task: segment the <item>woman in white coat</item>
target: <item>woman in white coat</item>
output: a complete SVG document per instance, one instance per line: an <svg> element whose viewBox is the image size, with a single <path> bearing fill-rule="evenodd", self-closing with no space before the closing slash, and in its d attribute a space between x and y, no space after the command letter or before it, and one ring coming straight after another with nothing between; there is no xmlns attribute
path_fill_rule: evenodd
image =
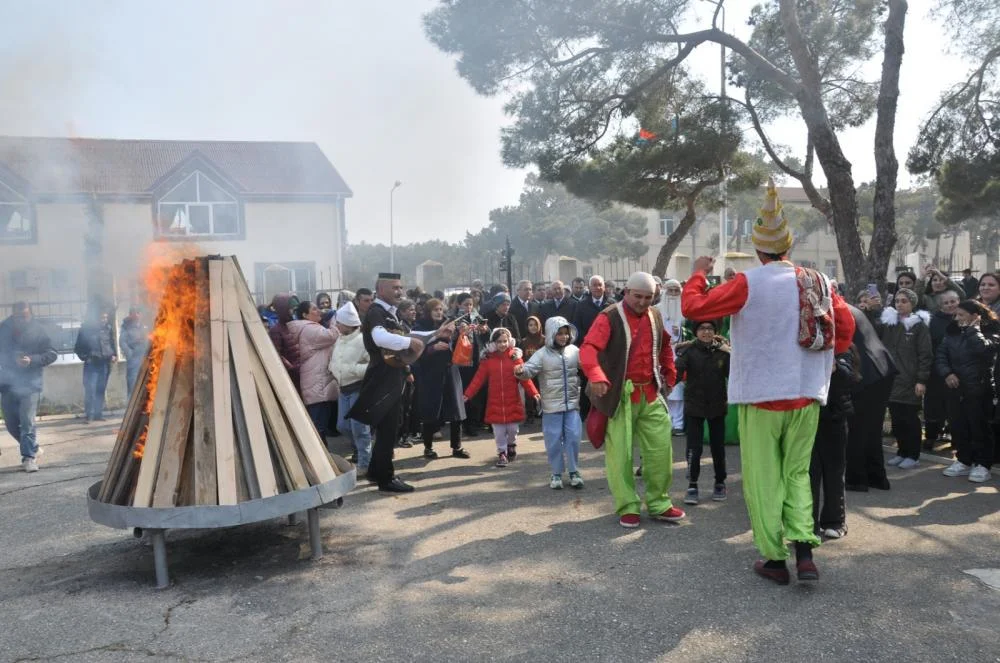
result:
<svg viewBox="0 0 1000 663"><path fill-rule="evenodd" d="M676 357L676 345L682 341L683 327L685 320L681 312L681 285L679 281L672 279L665 282L663 286L663 293L658 307L662 317L665 329L669 334ZM684 383L679 380L667 398L667 404L673 428L673 435L682 435L685 429L684 416Z"/></svg>

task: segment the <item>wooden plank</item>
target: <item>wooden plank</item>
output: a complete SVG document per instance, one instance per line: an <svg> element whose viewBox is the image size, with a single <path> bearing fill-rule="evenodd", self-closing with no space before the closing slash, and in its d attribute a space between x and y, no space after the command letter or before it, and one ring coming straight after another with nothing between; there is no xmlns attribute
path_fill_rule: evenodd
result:
<svg viewBox="0 0 1000 663"><path fill-rule="evenodd" d="M138 507L150 507L161 448L175 367L175 348L168 346L163 352L157 377L157 384L152 411L149 420L148 434L145 443L144 452L140 465L133 506Z"/></svg>
<svg viewBox="0 0 1000 663"><path fill-rule="evenodd" d="M212 362L213 419L215 435L216 469L219 505L234 505L238 502L235 449L230 389L231 385L228 336L224 319L223 260L209 260L210 310L210 327Z"/></svg>
<svg viewBox="0 0 1000 663"><path fill-rule="evenodd" d="M130 447L129 452L121 463L119 472L113 484L111 493L106 501L112 504L125 505L130 505L126 500L131 489L134 484L135 471L139 464L139 460L134 457L133 448ZM148 426L148 415L140 412L136 425L136 436Z"/></svg>
<svg viewBox="0 0 1000 663"><path fill-rule="evenodd" d="M305 457L309 467L321 484L336 478L337 473L327 457L324 443L320 439L304 405L266 332L246 283L238 271L235 279L238 291L238 304L248 333L252 343L258 353L276 395L284 410L297 442ZM226 257L226 264L238 269L232 257Z"/></svg>
<svg viewBox="0 0 1000 663"><path fill-rule="evenodd" d="M290 431L259 356L255 350L250 350L251 369L257 388L264 415L281 462L281 467L288 476L292 490L307 488L310 484L305 474Z"/></svg>
<svg viewBox="0 0 1000 663"><path fill-rule="evenodd" d="M191 506L196 505L195 490L194 451L193 428L193 423L189 432L181 475L181 481L178 489L177 506Z"/></svg>
<svg viewBox="0 0 1000 663"><path fill-rule="evenodd" d="M237 477L240 482L240 501L246 501L246 499L259 499L261 495L259 484L257 480L253 457L250 442L250 434L243 414L244 410L241 393L235 376L236 370L231 366L230 371L233 376L231 383L231 395L233 418L233 425L236 443L237 461Z"/></svg>
<svg viewBox="0 0 1000 663"><path fill-rule="evenodd" d="M131 395L107 466L102 481L102 485L98 497L102 501L108 501L116 483L117 476L128 455L132 453L136 437L141 430L137 426L137 422L141 417L147 394L146 388L149 377L149 357L147 353L139 370L136 386Z"/></svg>
<svg viewBox="0 0 1000 663"><path fill-rule="evenodd" d="M274 470L269 454L263 418L251 366L250 355L244 324L239 318L239 311L236 301L239 297L235 281L237 275L231 263L225 263L223 273L225 296L225 301L232 302L234 309L231 316L228 303L225 314L234 369L241 400L244 420L248 430L251 453L261 497L270 497L278 494ZM237 321L231 321L232 317L237 317Z"/></svg>
<svg viewBox="0 0 1000 663"><path fill-rule="evenodd" d="M196 267L196 297L194 327L195 355L194 360L193 470L194 505L214 505L218 503L218 484L216 476L216 451L212 368L211 305L208 259L198 259Z"/></svg>
<svg viewBox="0 0 1000 663"><path fill-rule="evenodd" d="M193 385L194 379L194 358L192 354L187 353L178 358L172 386L168 412L161 445L161 450L152 502L152 507L171 507L177 505L177 497L188 439L193 417L194 403Z"/></svg>

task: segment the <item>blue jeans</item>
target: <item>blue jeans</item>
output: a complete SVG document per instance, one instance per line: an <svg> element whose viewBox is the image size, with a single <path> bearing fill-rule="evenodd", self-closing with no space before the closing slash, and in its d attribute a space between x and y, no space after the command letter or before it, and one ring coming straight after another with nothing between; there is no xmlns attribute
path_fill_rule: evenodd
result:
<svg viewBox="0 0 1000 663"><path fill-rule="evenodd" d="M22 460L35 458L38 450L36 435L35 419L40 397L40 392L32 392L25 394L15 394L13 390L4 390L0 399L0 405L3 411L7 430L19 443Z"/></svg>
<svg viewBox="0 0 1000 663"><path fill-rule="evenodd" d="M358 399L360 391L340 395L338 403L338 411L337 430L351 442L357 452L357 467L368 467L370 463L372 443L371 431L369 426L353 419L345 418L346 413L351 409Z"/></svg>
<svg viewBox="0 0 1000 663"><path fill-rule="evenodd" d="M110 371L110 360L89 360L84 363L83 372L83 379L85 395L84 403L85 407L85 415L88 420L95 420L103 417L106 389Z"/></svg>
<svg viewBox="0 0 1000 663"><path fill-rule="evenodd" d="M306 405L307 411L323 442L324 446L326 446L327 425L330 418L330 410L333 403L324 401L323 402Z"/></svg>
<svg viewBox="0 0 1000 663"><path fill-rule="evenodd" d="M139 376L139 371L142 365L142 359L136 359L138 360L128 361L126 365L126 376L127 388L126 399L130 398L132 394Z"/></svg>
<svg viewBox="0 0 1000 663"><path fill-rule="evenodd" d="M582 430L582 422L578 410L571 410L566 412L542 413L542 430L549 463L553 474L563 474L564 468L571 472L577 472L578 461Z"/></svg>

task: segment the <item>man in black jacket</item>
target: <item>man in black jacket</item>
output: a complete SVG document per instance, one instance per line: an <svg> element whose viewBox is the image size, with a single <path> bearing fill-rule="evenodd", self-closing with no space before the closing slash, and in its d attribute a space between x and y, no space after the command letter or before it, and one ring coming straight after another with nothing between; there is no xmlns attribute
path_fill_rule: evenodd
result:
<svg viewBox="0 0 1000 663"><path fill-rule="evenodd" d="M552 317L559 316L563 317L568 320L573 320L576 304L572 299L565 294L563 281L555 280L550 284L549 294L550 298L544 301L539 308L539 314L543 328L547 320Z"/></svg>
<svg viewBox="0 0 1000 663"><path fill-rule="evenodd" d="M576 344L580 346L598 315L608 306L614 302L606 295L603 277L599 275L593 275L589 282L589 294L575 306L574 317L569 319L577 329ZM581 382L580 399L580 415L585 421L590 411L590 402L586 388L587 383L586 378L581 371L580 378Z"/></svg>
<svg viewBox="0 0 1000 663"><path fill-rule="evenodd" d="M103 415L105 403L106 389L112 366L117 360L118 351L115 330L108 310L102 310L97 316L84 323L79 332L74 350L78 357L84 362L83 375L85 414L87 423L106 420Z"/></svg>
<svg viewBox="0 0 1000 663"><path fill-rule="evenodd" d="M54 362L57 355L46 332L38 322L33 320L30 306L24 302L16 302L12 308L12 315L0 324L0 405L3 411L7 430L19 443L23 470L27 472L36 472L38 468L36 460L38 446L36 441L35 418L43 384L42 372L44 367Z"/></svg>
<svg viewBox="0 0 1000 663"><path fill-rule="evenodd" d="M522 280L517 285L514 298L513 298L509 312L513 316L517 323L518 329L521 334L527 334L527 317L538 315L538 306L532 299L532 282L527 280Z"/></svg>
<svg viewBox="0 0 1000 663"><path fill-rule="evenodd" d="M868 492L869 486L887 491L890 486L886 473L882 443L882 427L892 385L897 369L888 351L882 343L874 327L864 312L852 305L848 305L856 324L853 342L860 357L861 382L855 385L853 394L854 412L849 419L849 426L845 486L847 490Z"/></svg>

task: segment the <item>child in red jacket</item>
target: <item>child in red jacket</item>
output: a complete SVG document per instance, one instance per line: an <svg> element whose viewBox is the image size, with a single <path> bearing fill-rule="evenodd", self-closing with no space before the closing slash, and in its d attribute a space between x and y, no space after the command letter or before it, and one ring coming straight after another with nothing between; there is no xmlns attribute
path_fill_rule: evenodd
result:
<svg viewBox="0 0 1000 663"><path fill-rule="evenodd" d="M497 467L505 467L516 454L516 440L519 424L526 416L518 385L519 381L528 396L538 401L540 397L537 389L530 379L519 380L514 373L515 367L522 365L521 351L515 348L509 330L502 328L493 329L485 354L473 379L465 391L464 396L466 402L476 395L484 384L488 383L487 403L484 422L492 425L496 441L498 456Z"/></svg>

